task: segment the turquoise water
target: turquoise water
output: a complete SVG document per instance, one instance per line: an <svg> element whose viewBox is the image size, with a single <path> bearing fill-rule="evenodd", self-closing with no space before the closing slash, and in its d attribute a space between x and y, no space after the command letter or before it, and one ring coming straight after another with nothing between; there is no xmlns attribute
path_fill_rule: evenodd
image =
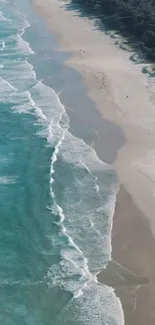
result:
<svg viewBox="0 0 155 325"><path fill-rule="evenodd" d="M25 0L16 2L0 0L0 149L0 323L4 325L26 324L33 325L51 324L56 325L111 324L123 324L123 318L121 306L119 300L115 295L112 288L98 284L96 276L97 272L106 266L111 257L111 231L116 192L118 187L116 175L112 168L99 160L94 150L83 141L69 133L69 119L64 108L59 99L58 95L52 87L61 89L63 82L60 77L62 68L61 54L55 51L55 40L51 37L49 46L48 33L38 17L33 12L30 1ZM48 56L50 50L52 54L51 60Z"/></svg>

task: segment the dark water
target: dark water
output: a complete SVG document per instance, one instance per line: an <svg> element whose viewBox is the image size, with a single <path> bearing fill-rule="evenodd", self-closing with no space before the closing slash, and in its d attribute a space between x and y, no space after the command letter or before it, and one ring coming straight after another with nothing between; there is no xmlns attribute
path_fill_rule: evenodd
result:
<svg viewBox="0 0 155 325"><path fill-rule="evenodd" d="M64 107L61 103L55 90L60 90L64 82L61 72L63 68L61 54L56 51L54 38L48 34L40 19L34 14L30 3L26 0L13 2L0 0L0 56L1 60L0 77L0 320L3 325L32 324L72 325L91 324L123 324L123 317L120 303L111 288L97 283L96 275L98 271L105 267L111 256L111 230L115 199L118 185L115 173L111 167L103 163L97 156L94 150L82 140L69 133L69 120ZM51 58L47 57L50 50Z"/></svg>

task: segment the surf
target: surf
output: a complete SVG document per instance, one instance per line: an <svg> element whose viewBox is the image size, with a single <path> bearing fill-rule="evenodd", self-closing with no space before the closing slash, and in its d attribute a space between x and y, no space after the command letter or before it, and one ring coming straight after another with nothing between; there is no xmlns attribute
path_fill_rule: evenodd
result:
<svg viewBox="0 0 155 325"><path fill-rule="evenodd" d="M116 194L118 190L118 180L113 168L100 160L92 147L86 144L83 140L76 137L69 132L70 122L65 107L61 102L59 96L56 91L37 78L35 68L29 61L29 57L37 55L37 51L33 51L28 41L24 39L24 31L31 26L27 19L15 6L11 17L10 10L8 18L3 15L3 26L5 30L5 22L9 23L6 27L3 38L4 45L2 51L2 66L0 72L0 83L2 91L0 97L0 101L7 109L17 128L16 119L20 121L19 125L26 122L25 133L21 129L16 136L26 141L25 151L21 151L26 160L30 155L31 166L28 160L21 162L20 168L26 173L28 180L24 179L21 188L21 194L26 191L24 198L20 202L20 212L25 214L22 223L29 228L26 233L19 222L14 229L19 229L24 232L26 245L30 247L34 245L32 238L36 236L35 231L31 233L32 229L37 229L43 242L42 233L43 230L50 249L43 249L38 237L35 243L39 247L36 255L37 270L41 279L36 281L18 279L18 274L11 273L12 284L21 287L25 287L33 282L36 287L45 286L43 291L46 298L50 289L50 300L54 299L53 292L61 290L57 300L64 294L66 304L54 318L54 324L66 324L70 322L80 324L86 321L90 324L102 324L104 319L107 324L113 320L118 324L123 324L123 315L119 299L115 295L113 289L99 284L96 276L99 271L106 266L111 258L111 238L112 220L115 206ZM50 157L48 177L46 181L50 197L46 203L46 208L48 215L45 222L50 222L50 227L40 226L42 220L38 220L35 213L38 209L39 201L33 203L38 190L39 175L33 183L33 178L42 159L38 154L39 150L38 142L44 145L44 150L51 153ZM1 186L19 186L21 179L13 176L9 177L1 177ZM30 227L25 224L26 218L31 222L29 218L30 213L35 216ZM32 144L26 140L30 138L35 139L35 144L27 154L28 147ZM39 273L41 266L44 262L47 270ZM36 304L33 317L38 313L40 308ZM16 313L20 319L18 312L20 304L17 299ZM18 255L16 249L12 253L12 260ZM33 272L29 270L28 279L30 274L34 278ZM5 6L5 1L0 9L3 10ZM21 150L17 145L17 153ZM29 263L32 259L27 255ZM8 34L12 27L12 34ZM37 258L41 253L41 260ZM4 283L11 283L10 279ZM6 9L10 8L7 2ZM12 156L7 161L11 162ZM27 318L27 313L23 316ZM37 146L36 158L35 152Z"/></svg>

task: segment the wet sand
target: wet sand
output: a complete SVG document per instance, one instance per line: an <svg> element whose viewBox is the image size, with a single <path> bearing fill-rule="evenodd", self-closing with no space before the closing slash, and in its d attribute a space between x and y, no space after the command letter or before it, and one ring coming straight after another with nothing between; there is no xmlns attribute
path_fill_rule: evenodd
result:
<svg viewBox="0 0 155 325"><path fill-rule="evenodd" d="M155 324L155 264L154 260L155 242L155 224L154 213L155 209L154 190L155 186L154 182L155 178L154 172L155 124L154 95L150 91L146 76L142 75L141 70L142 66L134 66L129 59L129 54L118 49L110 38L94 28L93 22L79 16L77 12L69 8L60 1L50 0L43 1L35 0L36 7L41 16L45 18L49 28L57 34L60 50L72 53L72 55L66 63L81 73L89 96L95 103L100 114L93 116L93 111L87 102L88 115L82 108L84 104L82 96L80 107L80 94L71 82L60 97L67 106L71 120L71 127L74 131L79 128L73 124L79 120L79 124L82 123L81 130L85 130L82 138L89 138L88 134L94 127L94 141L93 145L100 159L109 163L113 163L117 171L121 184L120 190L117 196L116 209L114 218L112 244L113 252L113 259L106 270L99 274L99 281L105 284L113 286L122 303L127 325L137 325L144 324L151 325ZM72 95L68 101L67 91L71 91ZM77 98L77 108L71 99ZM84 125L91 126L88 132ZM74 111L69 109L74 107Z"/></svg>
<svg viewBox="0 0 155 325"><path fill-rule="evenodd" d="M155 241L150 229L148 221L137 208L133 202L131 197L121 185L121 187L117 197L116 209L114 217L112 238L113 256L112 262L108 266L106 270L101 272L98 277L100 282L108 284L115 288L116 295L120 296L125 316L125 324L130 325L155 325L155 268L154 258L155 246Z"/></svg>

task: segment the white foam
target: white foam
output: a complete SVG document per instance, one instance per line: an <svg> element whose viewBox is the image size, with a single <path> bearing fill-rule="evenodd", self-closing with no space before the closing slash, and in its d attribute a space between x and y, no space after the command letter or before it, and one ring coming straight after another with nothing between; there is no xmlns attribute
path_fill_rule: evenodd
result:
<svg viewBox="0 0 155 325"><path fill-rule="evenodd" d="M52 157L51 166L51 195L55 202L53 209L57 210L57 213L60 217L60 222L66 221L67 228L62 228L65 233L74 243L76 248L80 246L80 251L83 251L84 255L86 254L89 261L89 266L93 269L98 262L97 268L101 268L110 260L111 252L111 236L112 218L114 210L116 193L118 189L117 179L112 168L108 165L99 160L94 149L84 143L84 141L73 136L67 131L68 125L68 120L64 108L55 92L41 82L38 82L37 85L32 88L31 95L36 98L35 103L38 107L40 107L49 122L49 133L48 140L55 149ZM64 188L63 195L64 199L63 206L60 207L56 199L53 191L54 173L54 167L59 155L65 163L75 166L79 175L75 181L78 184L70 184L70 188ZM81 192L74 202L70 202L70 198L73 197L72 189L75 185L77 189L81 188ZM88 237L94 239L94 252L92 255L92 249L89 251L90 244L88 238L84 235L88 233ZM74 233L78 223L83 225L82 233ZM93 196L95 200L91 208L90 206ZM63 118L66 122L62 123ZM67 215L67 220L65 219L65 215ZM106 184L103 183L106 180ZM92 264L93 259L94 263Z"/></svg>
<svg viewBox="0 0 155 325"><path fill-rule="evenodd" d="M86 284L85 280L89 274L89 280L92 276L89 271L87 264L87 259L84 257L82 252L69 235L63 223L65 219L65 216L63 210L56 202L55 196L53 191L51 188L51 194L54 201L54 205L52 211L54 213L59 215L60 219L61 231L68 239L69 246L73 246L74 250L69 250L61 252L62 259L59 265L52 267L47 274L47 278L50 279L50 284L52 279L52 285L60 285L66 290L68 290L73 293L76 297L82 294L81 283L76 281L76 286L72 284L72 280L66 281L66 280L62 282L62 278L64 275L61 270L63 264L63 269L66 268L68 263L70 264L70 272L73 272L74 276L76 272L79 276L79 272L84 277L82 287ZM66 130L61 129L60 124L61 119L64 113L64 109L60 102L60 106L62 111L57 122L57 129L61 130L61 136L60 140L56 144L54 152L52 156L51 173L51 178L50 182L52 186L54 180L53 177L54 171L54 164L56 163L59 151L59 147L60 148L64 140ZM79 263L77 265L77 261L79 262L79 257L82 263L82 267L79 266ZM50 141L54 134L50 132ZM51 128L53 127L53 123L50 123ZM53 273L57 276L53 278ZM54 130L56 125L54 124ZM78 258L76 257L78 253ZM68 278L68 272L67 275ZM57 275L60 274L60 276Z"/></svg>
<svg viewBox="0 0 155 325"><path fill-rule="evenodd" d="M123 325L124 323L124 317L120 301L115 295L112 289L106 286L100 286L90 281L89 286L85 286L83 291L83 295L79 295L75 300L75 297L71 299L69 303L64 307L58 316L55 322L55 325L61 324L62 321L64 325L72 324L73 325L78 324L95 325L93 324L101 325L105 324L106 325L110 325L114 324Z"/></svg>
<svg viewBox="0 0 155 325"><path fill-rule="evenodd" d="M1 10L0 13L0 23L1 21L6 22L10 21L10 19L6 18L3 14Z"/></svg>
<svg viewBox="0 0 155 325"><path fill-rule="evenodd" d="M30 46L28 42L23 39L22 36L24 32L19 33L18 31L16 34L9 36L5 38L6 50L7 50L9 54L20 57L22 54L22 56L26 56L34 54L34 53ZM7 58L8 54L6 53L5 57Z"/></svg>
<svg viewBox="0 0 155 325"><path fill-rule="evenodd" d="M28 96L31 106L31 108L34 108L37 116L40 118L44 120L46 120L46 116L45 116L40 108L36 106L35 102L33 100L29 91L27 92Z"/></svg>
<svg viewBox="0 0 155 325"><path fill-rule="evenodd" d="M72 207L68 202L69 209L66 218L63 208L57 204L55 195L51 187L51 194L54 201L54 204L52 208L52 213L59 215L60 219L59 223L62 234L68 238L68 248L62 251L61 252L61 261L59 265L55 265L48 271L47 278L50 284L56 286L60 286L64 289L73 293L75 297L79 297L83 294L83 289L89 281L97 282L96 277L91 274L88 267L88 260L92 251L88 252L88 247L92 247L91 246L88 240L87 246L78 242L78 238L88 239L86 233L89 235L89 228L87 224L85 229L85 224L82 213L83 207L79 209L79 206L77 205L81 219L77 219L74 212L72 216ZM44 101L44 108L49 117L48 102L52 94L52 104L57 102L56 108L60 108L54 112L55 114L50 123L50 135L48 139L52 145L55 144L55 149L52 157L51 172L51 178L50 182L52 187L54 180L54 166L56 163L59 155L68 163L75 165L80 170L85 170L88 177L92 184L93 185L86 183L87 192L89 188L93 187L97 195L99 191L99 185L97 184L98 180L96 174L93 174L95 170L109 171L110 167L105 164L100 162L93 149L85 144L84 141L74 137L68 132L66 127L63 128L60 126L61 120L65 115L64 108L53 91L48 88L42 84L40 84L41 90L45 90L43 93L48 101ZM108 231L104 238L102 231L102 236L96 228L93 221L91 220L92 229L91 236L94 232L94 244L96 239L96 234L100 234L98 247L94 246L95 255L97 252L96 247L103 257L104 258L95 260L95 266L97 261L101 263L100 268L110 259L111 247L111 241L110 237L111 233L110 218L109 220L109 226L107 227ZM83 227L83 231L85 234L79 237L77 227L80 222ZM103 209L95 209L94 219L98 211L100 220L102 220ZM100 246L101 236L104 243L105 250L102 255L101 244ZM67 202L69 197L73 197L71 193L67 193L65 201ZM79 281L71 279L76 275L80 277ZM114 211L106 205L110 211L105 208L106 213ZM108 257L105 262L105 251ZM82 181L84 182L87 180L82 176ZM115 199L112 203L112 208L114 207ZM66 228L64 221L66 225L66 220L69 221ZM42 107L42 101L38 100ZM90 212L88 218L90 223ZM75 200L74 205L76 206L77 202ZM73 236L75 231L77 236ZM88 254L88 259L84 256ZM68 270L70 270L70 275L68 274ZM52 116L53 110L50 111ZM91 161L93 156L94 162ZM91 169L93 165L94 170ZM70 222L72 227L70 229ZM112 201L113 196L111 196Z"/></svg>
<svg viewBox="0 0 155 325"><path fill-rule="evenodd" d="M60 137L62 132L62 128L59 126L59 122L63 113L65 112L65 108L64 107L60 102L59 98L55 91L51 88L45 85L44 85L42 81L39 81L30 91L33 98L35 98L35 102L37 106L41 109L47 118L49 122L49 128L50 126L53 132L55 131L55 134L58 133L58 140ZM54 138L52 135L50 139ZM49 133L49 138L50 136L50 131Z"/></svg>
<svg viewBox="0 0 155 325"><path fill-rule="evenodd" d="M7 81L0 77L0 102L9 102L9 98L10 94L11 94L17 90Z"/></svg>
<svg viewBox="0 0 155 325"><path fill-rule="evenodd" d="M22 38L20 34L17 34L17 45L19 50L20 50L25 54L34 54L34 52L31 48L28 42L27 42Z"/></svg>
<svg viewBox="0 0 155 325"><path fill-rule="evenodd" d="M0 49L2 52L5 48L5 43L6 42L2 41L1 49Z"/></svg>
<svg viewBox="0 0 155 325"><path fill-rule="evenodd" d="M112 218L114 210L116 194L118 187L116 178L113 174L112 168L99 160L94 150L85 144L84 141L72 136L68 131L69 121L64 108L55 92L41 82L31 89L31 95L36 98L35 102L38 107L40 107L49 122L49 130L48 141L55 149L52 156L51 163L51 177L50 181L51 187L51 195L54 202L53 206L50 208L52 213L59 217L59 222L53 222L60 227L60 234L68 239L68 243L66 247L57 243L56 238L54 244L61 247L60 254L61 258L60 263L51 267L48 271L46 276L46 280L50 286L58 286L72 293L77 302L83 300L83 295L87 301L87 294L90 295L91 288L95 288L98 302L94 302L94 295L91 296L92 302L93 316L89 315L90 306L88 309L85 303L85 313L90 325L98 321L97 315L100 314L100 322L96 324L103 324L104 316L104 312L101 308L99 300L104 299L104 305L107 306L107 304L105 292L100 290L95 273L91 274L90 270L104 268L111 257L111 238ZM82 175L75 178L77 185L76 189L71 186L69 191L68 184L63 190L63 201L61 207L58 203L53 188L55 167L59 156L67 164L73 165ZM123 324L123 317L120 302L111 289L109 288L111 295L111 311L116 305L117 315L111 316L118 320L118 325ZM94 210L86 204L86 193L90 198L97 197L97 202L94 206ZM70 201L74 192L81 187L81 192L78 199L75 198L74 202ZM109 183L104 184L103 180L111 177ZM112 317L107 313L106 317ZM99 176L102 172L102 177Z"/></svg>
<svg viewBox="0 0 155 325"><path fill-rule="evenodd" d="M12 108L15 112L22 113L34 114L39 118L40 122L43 120L45 121L46 120L46 116L43 113L40 108L36 106L35 102L33 100L29 91L24 91L26 92L17 93L17 95L15 94L11 94L9 97L9 99L12 104L14 103L16 104L12 106ZM21 103L22 101L22 105Z"/></svg>
<svg viewBox="0 0 155 325"><path fill-rule="evenodd" d="M0 185L2 185L15 184L16 182L16 176L6 176L8 177L4 176L0 176Z"/></svg>
<svg viewBox="0 0 155 325"><path fill-rule="evenodd" d="M100 264L100 268L110 259L111 249L111 232L112 218L114 210L116 193L118 188L115 177L111 168L99 160L93 150L81 140L74 137L66 131L64 140L60 149L59 153L64 162L71 164L77 168L77 179L74 180L74 183L70 183L63 192L63 202L65 213L65 215L69 216L67 225L69 230L75 237L80 243L82 250L87 252L89 257L88 248L90 245L89 239L85 244L85 234L89 233L88 238L94 238L94 245L96 241L96 247L94 246L94 255L96 255L95 262ZM83 232L74 234L74 229L77 225L78 222L83 224ZM94 226L94 230L89 231L90 219ZM104 185L104 181L107 181L106 178L111 178L111 183ZM70 200L73 196L72 191L76 191L75 201ZM100 231L103 235L95 239L96 235ZM81 239L81 238L83 238L83 244ZM90 252L92 256L92 249ZM91 201L93 202L91 207ZM88 247L85 247L87 243ZM74 190L74 185L76 189ZM78 192L80 187L80 192ZM93 199L94 196L95 202Z"/></svg>
<svg viewBox="0 0 155 325"><path fill-rule="evenodd" d="M30 27L30 25L28 21L27 22L26 16L25 18L22 22L24 31L26 31L24 30Z"/></svg>
<svg viewBox="0 0 155 325"><path fill-rule="evenodd" d="M14 87L7 81L0 77L1 87L2 87L2 91L6 91L4 90L7 89L7 88L15 91L18 90ZM4 89L3 87L4 85Z"/></svg>

